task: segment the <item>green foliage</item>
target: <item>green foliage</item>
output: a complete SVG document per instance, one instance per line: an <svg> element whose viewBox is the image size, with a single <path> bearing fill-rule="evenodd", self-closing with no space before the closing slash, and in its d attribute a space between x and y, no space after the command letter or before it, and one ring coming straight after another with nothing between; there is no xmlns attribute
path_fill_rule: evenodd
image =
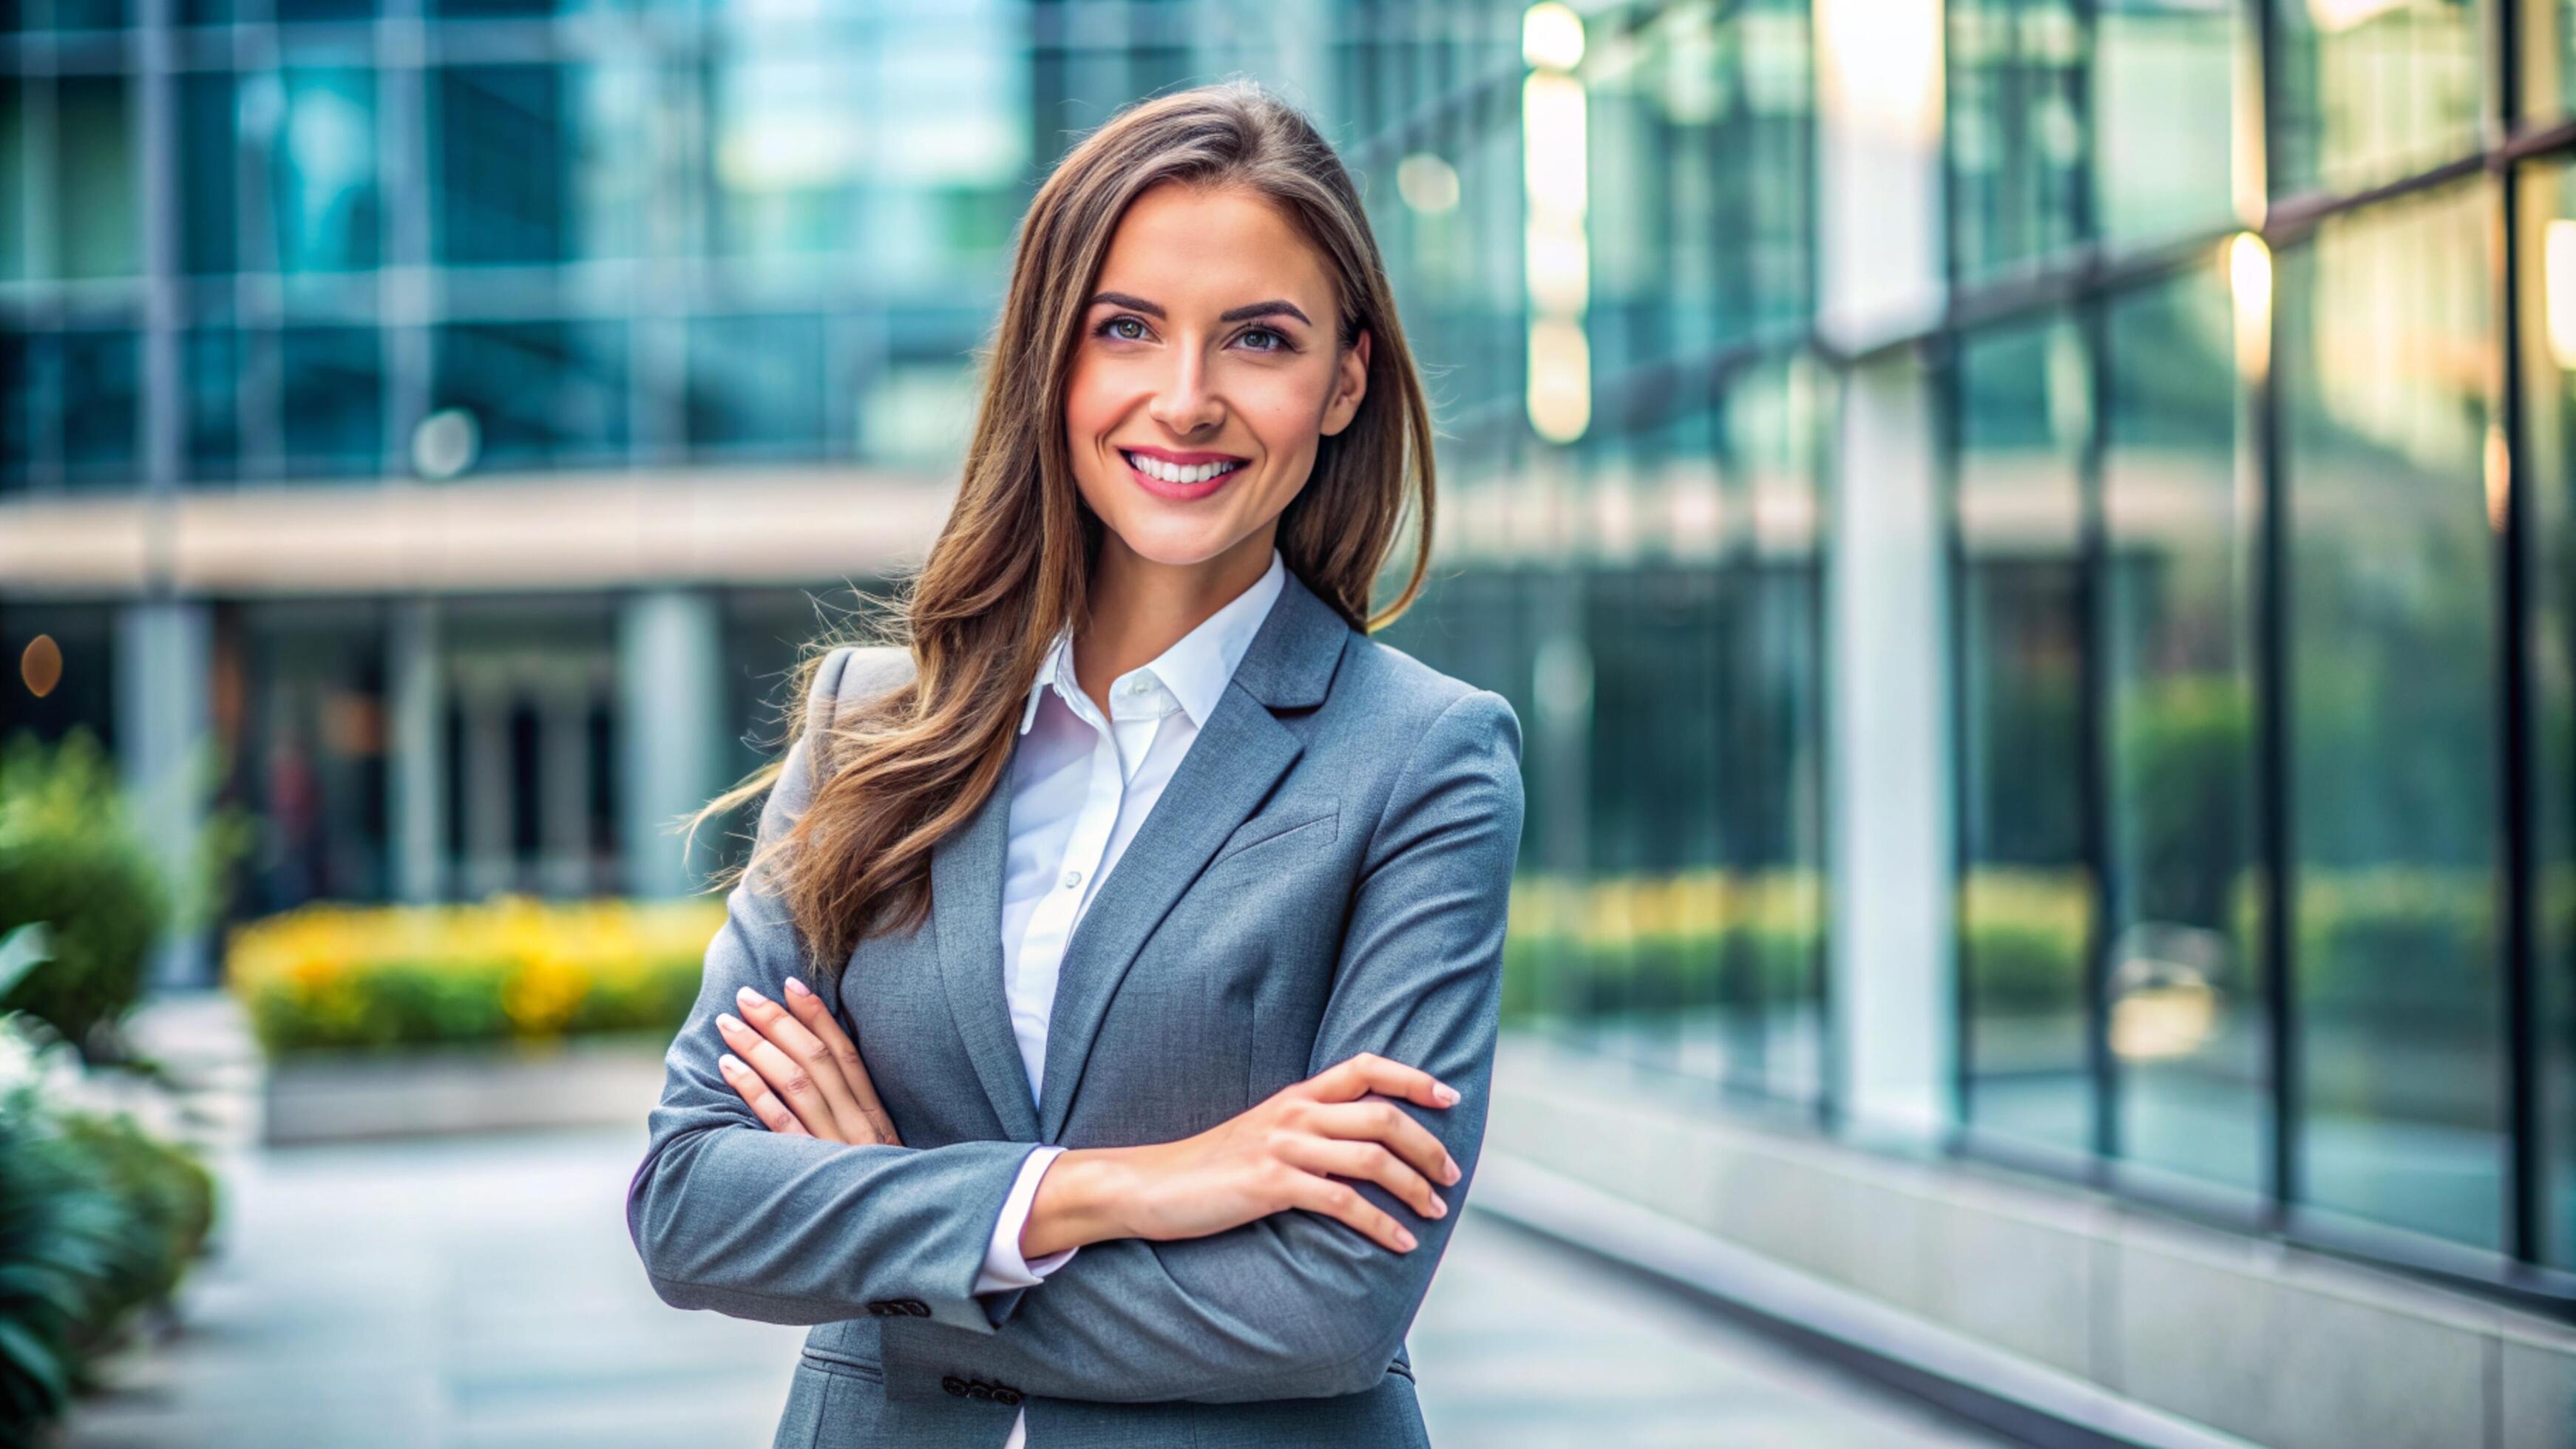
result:
<svg viewBox="0 0 2576 1449"><path fill-rule="evenodd" d="M213 1178L193 1156L144 1134L131 1120L53 1111L23 1084L0 1096L0 1441L21 1442L66 1410L73 1394L90 1385L89 1362L117 1340L137 1309L166 1299L198 1251L213 1217Z"/></svg>
<svg viewBox="0 0 2576 1449"><path fill-rule="evenodd" d="M47 1023L87 1051L97 1027L117 1023L139 997L150 948L170 918L169 892L128 812L106 753L88 731L77 729L51 747L22 732L0 754L0 931L35 921L49 924L51 957L0 998L0 1011L22 1010Z"/></svg>

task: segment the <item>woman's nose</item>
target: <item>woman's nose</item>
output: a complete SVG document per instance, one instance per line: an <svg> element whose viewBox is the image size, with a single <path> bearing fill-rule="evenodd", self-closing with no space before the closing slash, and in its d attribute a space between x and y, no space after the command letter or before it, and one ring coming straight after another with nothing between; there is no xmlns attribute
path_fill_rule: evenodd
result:
<svg viewBox="0 0 2576 1449"><path fill-rule="evenodd" d="M1223 407L1221 400L1208 387L1202 362L1183 349L1163 387L1158 389L1149 410L1155 419L1175 433L1184 435L1196 432L1222 421Z"/></svg>

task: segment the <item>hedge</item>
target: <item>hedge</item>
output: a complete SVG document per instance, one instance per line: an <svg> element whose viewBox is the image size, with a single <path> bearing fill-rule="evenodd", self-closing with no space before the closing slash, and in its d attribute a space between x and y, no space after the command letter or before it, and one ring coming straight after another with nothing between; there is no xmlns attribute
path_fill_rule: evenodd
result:
<svg viewBox="0 0 2576 1449"><path fill-rule="evenodd" d="M312 905L236 928L226 944L227 983L245 1005L258 1038L273 1057L324 1049L384 1049L448 1043L548 1040L589 1033L676 1031L698 991L705 954L727 911L721 897L642 903L613 899L555 902L507 894L473 904L367 907Z"/></svg>

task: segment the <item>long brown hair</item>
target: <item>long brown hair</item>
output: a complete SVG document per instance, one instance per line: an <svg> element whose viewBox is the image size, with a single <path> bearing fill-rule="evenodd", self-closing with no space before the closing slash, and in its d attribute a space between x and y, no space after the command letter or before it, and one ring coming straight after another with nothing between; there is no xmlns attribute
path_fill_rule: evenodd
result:
<svg viewBox="0 0 2576 1449"><path fill-rule="evenodd" d="M824 657L840 643L894 643L910 650L915 678L834 719L828 739L812 741L814 790L792 829L714 889L785 860L778 889L820 979L830 981L865 934L916 929L928 919L932 846L967 819L1002 780L1028 686L1060 628L1086 618L1088 576L1104 527L1078 496L1062 413L1086 304L1125 208L1159 181L1247 189L1271 202L1317 250L1337 285L1340 346L1372 335L1367 392L1344 431L1321 438L1312 475L1281 515L1276 540L1286 566L1357 629L1373 629L1395 618L1419 595L1429 556L1434 490L1431 416L1360 197L1334 150L1297 108L1250 80L1234 79L1145 100L1114 116L1058 162L1020 224L1006 301L981 358L981 395L954 507L921 568L897 585L890 619L811 641L794 673L784 739L804 734L807 692ZM1374 617L1368 604L1409 502L1417 509L1414 565L1399 598ZM767 792L784 766L783 754L694 814L689 826Z"/></svg>

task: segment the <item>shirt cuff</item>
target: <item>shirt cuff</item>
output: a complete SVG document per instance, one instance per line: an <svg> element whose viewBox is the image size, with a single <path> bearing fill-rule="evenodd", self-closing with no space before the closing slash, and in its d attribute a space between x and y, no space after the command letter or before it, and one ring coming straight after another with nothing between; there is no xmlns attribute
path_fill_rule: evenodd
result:
<svg viewBox="0 0 2576 1449"><path fill-rule="evenodd" d="M1068 1247L1032 1262L1024 1259L1018 1244L1041 1177L1056 1158L1068 1149L1059 1145L1038 1145L1026 1157L998 1217L972 1293L977 1294L1036 1286L1044 1277L1070 1259L1079 1247Z"/></svg>

